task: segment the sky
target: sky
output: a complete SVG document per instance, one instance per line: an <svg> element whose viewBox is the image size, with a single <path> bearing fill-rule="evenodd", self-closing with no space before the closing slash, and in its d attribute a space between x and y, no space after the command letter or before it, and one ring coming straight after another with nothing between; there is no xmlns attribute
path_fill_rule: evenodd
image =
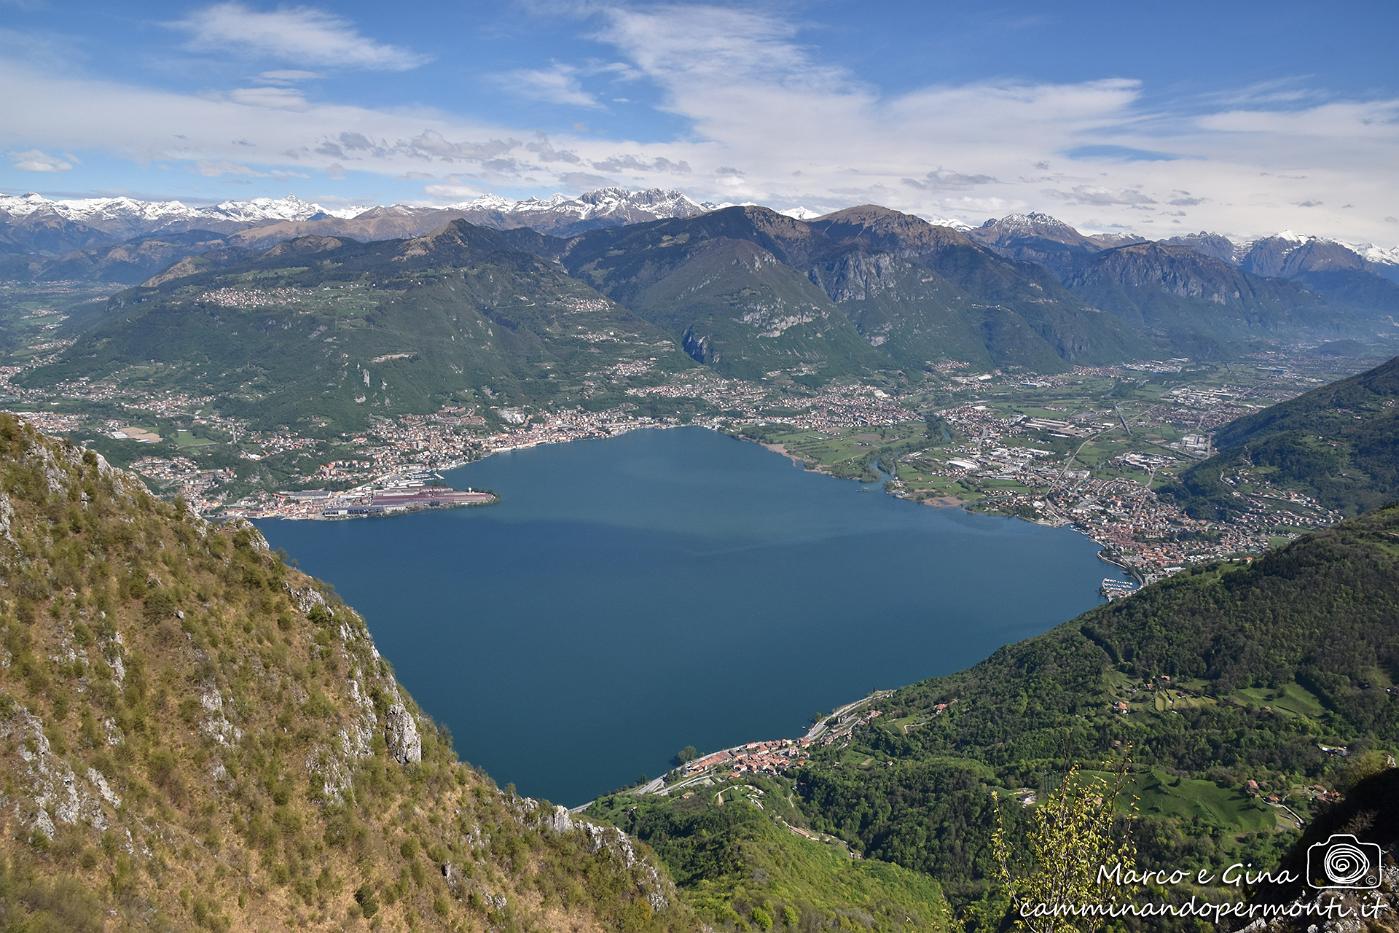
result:
<svg viewBox="0 0 1399 933"><path fill-rule="evenodd" d="M1163 236L1206 229L1244 236L1291 230L1389 246L1399 243L1399 9L1395 0L1091 2L761 0L733 5L582 0L318 3L0 0L0 191L66 197L117 195L190 202L292 194L332 207L380 203L454 204L488 192L516 198L609 186L675 188L699 200L828 210L865 202L972 223L1011 212L1041 210L1088 230Z"/></svg>

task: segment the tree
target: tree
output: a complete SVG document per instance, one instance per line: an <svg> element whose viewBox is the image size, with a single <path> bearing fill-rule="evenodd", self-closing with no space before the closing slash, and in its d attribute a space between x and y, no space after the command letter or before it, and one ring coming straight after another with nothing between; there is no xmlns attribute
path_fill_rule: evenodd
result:
<svg viewBox="0 0 1399 933"><path fill-rule="evenodd" d="M1041 933L1090 930L1101 926L1101 918L1073 914L1034 916L1035 909L1097 907L1128 900L1136 885L1115 883L1103 875L1119 866L1124 874L1135 871L1136 851L1130 833L1121 831L1116 814L1117 802L1126 780L1126 764L1117 769L1112 780L1080 774L1077 765L1070 769L1059 786L1036 807L1023 850L1028 859L1014 866L998 800L992 844L999 879L1009 893L1018 927Z"/></svg>
<svg viewBox="0 0 1399 933"><path fill-rule="evenodd" d="M696 748L692 745L687 745L678 751L672 760L676 766L682 766L695 759L698 755Z"/></svg>

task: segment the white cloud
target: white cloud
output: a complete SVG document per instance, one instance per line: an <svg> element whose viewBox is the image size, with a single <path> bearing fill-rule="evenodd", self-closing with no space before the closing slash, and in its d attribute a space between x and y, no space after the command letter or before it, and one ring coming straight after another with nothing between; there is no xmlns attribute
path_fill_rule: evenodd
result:
<svg viewBox="0 0 1399 933"><path fill-rule="evenodd" d="M271 11L255 10L236 0L200 8L170 25L189 34L190 47L205 51L224 51L231 48L259 57L320 66L394 71L415 68L427 62L429 58L407 49L375 41L359 33L352 23L334 14L310 7L286 7Z"/></svg>
<svg viewBox="0 0 1399 933"><path fill-rule="evenodd" d="M257 81L267 84L284 85L316 79L323 76L318 72L295 69L277 69L264 71L255 76Z"/></svg>
<svg viewBox="0 0 1399 933"><path fill-rule="evenodd" d="M427 197L456 200L490 190L549 192L602 184L679 187L698 198L830 209L865 202L973 222L1014 210L1047 209L1085 228L1173 232L1181 225L1249 235L1291 227L1356 240L1399 243L1399 225L1388 206L1399 187L1399 101L1334 101L1292 82L1183 101L1175 111L1150 106L1141 82L1121 75L1064 84L1008 80L927 86L886 94L803 45L796 25L772 15L726 7L588 7L586 30L615 54L513 73L515 91L594 111L614 82L626 81L631 100L651 100L684 123L670 140L611 138L582 126L546 137L532 128L424 108L356 106L316 99L290 67L258 76L260 86L192 94L74 75L70 70L0 58L0 85L10 89L5 128L14 145L53 151L94 148L141 162L247 166L261 172L369 173L422 180ZM333 25L356 42L368 42L343 21L301 7L261 15ZM1178 159L1146 160L1110 156L1124 151L1171 152ZM304 54L294 64L318 67L326 55Z"/></svg>
<svg viewBox="0 0 1399 933"><path fill-rule="evenodd" d="M232 176L248 178L307 178L308 174L279 169L260 170L244 164L230 161L217 161L201 160L195 163L196 172L205 177L213 177Z"/></svg>
<svg viewBox="0 0 1399 933"><path fill-rule="evenodd" d="M63 158L51 155L37 149L31 149L10 153L11 163L14 168L21 171L51 173L63 172L71 170L75 163L71 156Z"/></svg>
<svg viewBox="0 0 1399 933"><path fill-rule="evenodd" d="M583 89L578 77L578 69L568 65L556 63L546 69L524 69L507 72L498 79L501 85L512 93L525 98L563 105L595 109L601 108L602 104L594 95Z"/></svg>
<svg viewBox="0 0 1399 933"><path fill-rule="evenodd" d="M263 87L241 88L230 91L229 98L238 103L255 107L289 110L306 110L310 104L301 92L287 88L265 86Z"/></svg>
<svg viewBox="0 0 1399 933"><path fill-rule="evenodd" d="M430 184L425 187L425 193L430 197L439 201L443 200L459 202L476 198L486 193L473 186L448 182L450 183Z"/></svg>

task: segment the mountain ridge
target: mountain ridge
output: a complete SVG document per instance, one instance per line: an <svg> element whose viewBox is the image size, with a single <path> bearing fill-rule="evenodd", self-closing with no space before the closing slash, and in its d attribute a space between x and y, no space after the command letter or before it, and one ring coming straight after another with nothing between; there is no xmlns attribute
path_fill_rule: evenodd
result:
<svg viewBox="0 0 1399 933"><path fill-rule="evenodd" d="M43 437L11 415L0 415L0 651L0 926L23 929L361 929L426 925L468 929L687 930L697 925L652 856L621 833L505 790L457 759L448 739L404 693L360 618L322 585L287 567L250 525L209 525L180 504L155 500L133 476L111 468L96 454Z"/></svg>
<svg viewBox="0 0 1399 933"><path fill-rule="evenodd" d="M695 200L677 189L630 189L606 187L569 195L513 199L489 193L463 201L433 205L394 203L389 204L329 207L290 195L279 198L263 197L192 206L180 200L150 201L128 197L50 198L32 192L21 195L0 195L0 224L41 217L83 224L105 231L143 222L149 226L131 230L131 236L204 222L207 230L230 224L248 226L365 220L422 217L436 224L459 216L481 225L532 225L541 232L568 236L598 225L616 225L673 217L687 217L735 205ZM921 217L931 225L960 230L987 243L1014 236L1056 236L1069 243L1106 248L1148 238L1128 233L1085 234L1045 212L1033 211L1003 215L973 226L953 218ZM1162 242L1186 242L1204 236L1232 244L1240 262L1255 246L1291 252L1312 245L1341 248L1374 267L1399 267L1399 245L1389 247L1290 232L1244 237L1205 232L1168 238ZM852 207L823 214L800 206L778 211L801 220L815 220Z"/></svg>

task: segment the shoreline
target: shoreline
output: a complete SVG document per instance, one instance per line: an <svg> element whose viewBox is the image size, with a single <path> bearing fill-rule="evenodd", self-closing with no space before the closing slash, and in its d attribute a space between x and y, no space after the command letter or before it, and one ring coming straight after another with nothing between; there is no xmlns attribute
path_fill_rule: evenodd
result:
<svg viewBox="0 0 1399 933"><path fill-rule="evenodd" d="M854 478L848 479L866 486L878 484L883 493L897 499L932 508L945 509L957 508L972 513L967 501L952 495L945 495L923 498L902 495L889 488L894 481L891 474L880 473L880 478L873 483ZM1109 546L1071 523L1058 525L1035 521L1012 513L989 510L979 514L995 515L999 517L1023 521L1045 527L1066 527L1094 543L1099 549L1098 555L1101 560L1120 569L1139 584L1143 584L1142 580L1131 568L1102 556ZM789 451L781 444L763 441L738 433L719 431L729 436L756 445L785 457L808 472L847 480Z"/></svg>
<svg viewBox="0 0 1399 933"><path fill-rule="evenodd" d="M807 472L868 485L874 485L858 479L838 476L819 464L814 464L789 450L783 444L764 441L744 434L737 427L725 428L710 424L691 422L658 422L621 425L605 431L596 431L562 439L542 439L520 444L493 446L474 459L460 459L433 468L435 472L445 473L482 461L499 454L531 449L536 447L587 440L604 440L642 430L667 430L690 427L711 431L747 443L751 443L780 456ZM919 499L890 490L892 478L886 473L876 481L884 494L922 506L941 509L959 508L972 513L967 501L952 495L944 495ZM371 515L324 516L267 514L257 515L236 514L227 516L257 520L309 521L340 520L346 518L390 518L428 509L418 508ZM1142 578L1131 568L1102 556L1108 545L1073 525L1048 525L1048 527L1069 527L1098 546L1100 559L1119 569L1140 585L1144 585ZM1045 524L1013 514L999 511L988 511L984 513L1041 525ZM490 503L463 503L462 507L499 504L498 496Z"/></svg>
<svg viewBox="0 0 1399 933"><path fill-rule="evenodd" d="M768 452L780 455L806 472L852 481L867 488L871 483L857 478L838 476L827 470L817 468L781 445L762 442L731 427L727 429L713 424L696 423L631 424L624 430L601 431L563 439L538 440L524 444L495 446L484 451L481 457L463 462L461 466L483 461L492 455L584 440L604 440L642 430L668 430L687 427L703 429L739 441L756 444ZM825 733L823 726L828 720L863 709L873 700L889 696L894 691L882 690L863 696L836 706L810 726L800 738L781 738L741 742L728 748L697 756L698 761L729 753L728 757L699 771L685 775L684 781L697 783L719 766L731 766L751 755L772 753L771 746L775 743L786 749L791 749L793 755L803 754L806 747ZM915 505L923 505L941 509L952 508L968 509L963 501L951 496L944 496L921 500L895 492L890 486L891 478L882 471L878 483L882 492ZM642 787L641 793L669 792L668 786L659 778L640 785L619 789L616 793L635 793ZM316 515L281 520L339 520ZM592 804L600 794L585 803L569 808L574 812L580 812ZM1021 518L1011 514L988 512L999 518ZM444 481L450 484L446 468L439 468L444 475ZM384 515L364 517L392 517L400 511ZM676 769L666 766L664 775ZM755 746L764 746L760 752ZM1095 542L1101 550L1103 544Z"/></svg>
<svg viewBox="0 0 1399 933"><path fill-rule="evenodd" d="M669 796L672 793L693 786L709 783L716 770L739 760L741 755L775 746L784 748L806 748L817 744L824 744L848 734L857 723L850 717L869 704L892 695L900 688L878 690L833 708L829 713L822 713L799 738L784 737L768 740L752 740L695 756L691 761L670 768L662 776L610 792L610 794ZM582 804L568 808L571 813L583 813L599 799L597 796ZM666 776L683 771L683 777L670 784L665 783ZM820 742L829 733L832 738L825 743Z"/></svg>

